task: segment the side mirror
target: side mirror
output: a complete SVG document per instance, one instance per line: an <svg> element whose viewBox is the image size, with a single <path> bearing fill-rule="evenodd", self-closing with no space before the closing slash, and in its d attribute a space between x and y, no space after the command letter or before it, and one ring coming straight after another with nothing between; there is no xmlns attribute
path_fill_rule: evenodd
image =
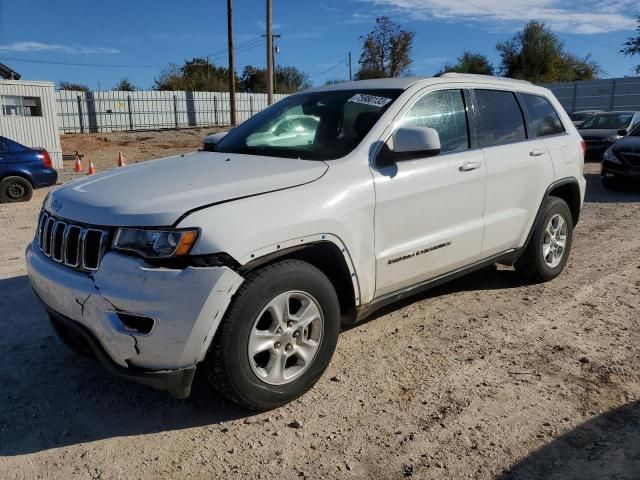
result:
<svg viewBox="0 0 640 480"><path fill-rule="evenodd" d="M439 154L441 150L441 145L438 132L435 129L426 127L401 127L396 130L393 135L393 150L387 148L383 153L383 163L393 163L399 161L435 156Z"/></svg>
<svg viewBox="0 0 640 480"><path fill-rule="evenodd" d="M217 132L219 133L212 134L205 137L203 141L203 150L208 151L215 151L216 146L229 132Z"/></svg>

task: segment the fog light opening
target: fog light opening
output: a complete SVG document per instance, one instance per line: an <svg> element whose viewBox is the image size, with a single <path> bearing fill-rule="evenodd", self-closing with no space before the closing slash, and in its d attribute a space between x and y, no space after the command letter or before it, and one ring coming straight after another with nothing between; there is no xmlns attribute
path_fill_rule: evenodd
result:
<svg viewBox="0 0 640 480"><path fill-rule="evenodd" d="M117 311L108 311L108 316L113 326L118 332L131 335L148 335L152 332L155 325L155 319L145 316L127 312Z"/></svg>

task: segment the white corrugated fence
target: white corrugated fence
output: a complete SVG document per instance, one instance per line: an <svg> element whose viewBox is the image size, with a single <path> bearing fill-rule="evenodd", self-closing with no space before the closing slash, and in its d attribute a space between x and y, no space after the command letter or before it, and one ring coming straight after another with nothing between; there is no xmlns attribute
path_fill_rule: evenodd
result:
<svg viewBox="0 0 640 480"><path fill-rule="evenodd" d="M83 133L193 127L204 126L226 126L230 125L229 92L145 91L104 91L86 92L64 90L56 92L58 109L59 127L61 133ZM263 93L236 93L237 122L242 122L267 106L267 95ZM275 94L274 102L287 96L283 94Z"/></svg>

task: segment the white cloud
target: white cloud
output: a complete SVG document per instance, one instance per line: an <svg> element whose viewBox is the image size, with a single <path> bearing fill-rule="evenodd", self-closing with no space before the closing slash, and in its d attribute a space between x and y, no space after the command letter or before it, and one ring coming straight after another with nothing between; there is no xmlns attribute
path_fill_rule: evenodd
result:
<svg viewBox="0 0 640 480"><path fill-rule="evenodd" d="M514 23L523 23L533 19L548 23L552 29L571 33L586 34L603 33L624 30L634 30L637 24L634 15L624 15L625 8L619 8L627 3L619 2L617 10L603 3L592 0L585 1L567 0L538 0L534 3L529 0L359 0L392 9L405 15L414 20L430 20L490 22L508 26Z"/></svg>
<svg viewBox="0 0 640 480"><path fill-rule="evenodd" d="M96 54L116 54L120 52L119 50L111 48L97 47L92 47L73 45L72 46L53 44L47 44L39 42L29 41L22 42L17 42L10 44L0 45L0 52L55 52L69 54L81 54L85 55Z"/></svg>

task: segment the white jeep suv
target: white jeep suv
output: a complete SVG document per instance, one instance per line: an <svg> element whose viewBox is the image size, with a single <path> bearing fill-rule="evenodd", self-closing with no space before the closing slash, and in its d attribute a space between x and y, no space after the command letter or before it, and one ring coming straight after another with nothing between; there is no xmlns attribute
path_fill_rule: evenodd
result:
<svg viewBox="0 0 640 480"><path fill-rule="evenodd" d="M76 351L92 355L113 373L162 389L182 398L188 396L196 367L201 367L212 384L238 403L252 409L272 409L301 395L319 379L332 357L341 325L360 321L377 308L473 270L495 263L509 264L538 282L559 276L567 260L584 197L583 144L570 119L551 92L526 82L472 75L446 74L438 77L369 80L316 88L289 96L209 144L209 150L123 167L63 185L46 197L33 243L27 247L26 258L31 283L61 338Z"/></svg>

